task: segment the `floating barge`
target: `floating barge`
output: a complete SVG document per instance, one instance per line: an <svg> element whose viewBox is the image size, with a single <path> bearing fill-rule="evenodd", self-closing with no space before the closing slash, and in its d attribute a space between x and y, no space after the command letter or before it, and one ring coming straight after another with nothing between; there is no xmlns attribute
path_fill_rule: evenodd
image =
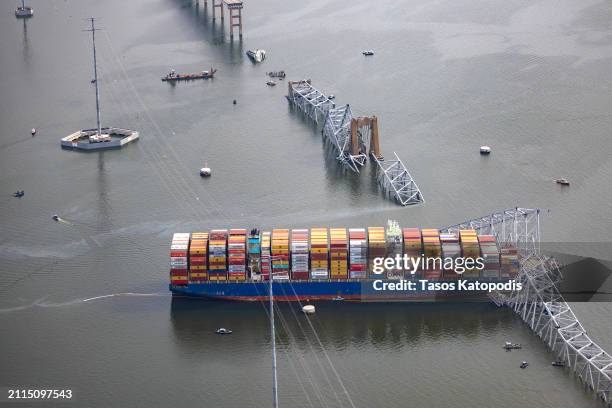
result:
<svg viewBox="0 0 612 408"><path fill-rule="evenodd" d="M343 300L364 301L428 301L440 299L486 299L486 291L442 291L430 289L378 291L373 287L376 281L398 284L403 282L425 280L432 282L457 284L458 280L488 282L507 282L518 274L519 258L515 247L498 244L494 235L477 235L476 231L468 229L453 233L440 233L438 229L401 228L395 223L390 223L389 227L345 228L277 229L262 232L253 228L248 235L246 229L219 229L208 232L177 233L173 236L170 252L170 291L176 295L218 300L257 301L267 299L270 276L272 276L275 299L279 301ZM478 269L472 267L461 274L441 264L419 266L415 271L400 269L387 269L381 273L375 269L374 257L404 257L404 253L410 257L475 258L484 257L484 268Z"/></svg>
<svg viewBox="0 0 612 408"><path fill-rule="evenodd" d="M180 74L176 73L175 70L170 71L167 75L161 78L162 82L166 82L183 81L201 79L210 79L214 78L214 74L218 71L212 68L208 71L202 71L198 73Z"/></svg>
<svg viewBox="0 0 612 408"><path fill-rule="evenodd" d="M61 139L61 148L90 151L120 148L127 144L136 140L139 138L139 133L133 130L118 128L109 128L101 128L101 134L98 134L98 129L90 129L78 131Z"/></svg>

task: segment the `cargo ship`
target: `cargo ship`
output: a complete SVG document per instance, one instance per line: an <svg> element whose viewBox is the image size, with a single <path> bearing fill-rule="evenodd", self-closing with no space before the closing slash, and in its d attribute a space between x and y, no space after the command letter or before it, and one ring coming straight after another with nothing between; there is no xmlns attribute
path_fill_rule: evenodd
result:
<svg viewBox="0 0 612 408"><path fill-rule="evenodd" d="M486 291L440 291L436 289L420 288L419 281L450 283L459 281L506 282L518 274L519 256L516 248L499 243L494 235L478 235L474 229L459 230L457 234L444 233L432 228L400 228L396 222L390 221L387 227L348 228L273 229L269 231L238 229L217 229L207 232L175 233L171 242L170 259L170 290L174 295L196 297L213 300L258 301L267 299L270 277L272 281L275 301L351 300L356 301L420 301L462 298L482 299L486 297ZM460 274L442 264L422 265L411 270L395 265L382 271L375 264L375 258L406 256L413 258L482 258L482 268L467 268ZM407 291L375 291L375 282L379 285L383 282L399 284L414 281L418 289Z"/></svg>

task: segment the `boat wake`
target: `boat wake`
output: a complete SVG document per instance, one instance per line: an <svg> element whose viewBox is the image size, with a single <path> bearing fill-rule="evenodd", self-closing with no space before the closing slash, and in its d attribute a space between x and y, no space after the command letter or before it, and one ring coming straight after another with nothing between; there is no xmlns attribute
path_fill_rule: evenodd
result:
<svg viewBox="0 0 612 408"><path fill-rule="evenodd" d="M123 292L121 293L116 293L98 296L82 299L75 299L70 301L57 303L45 302L46 297L41 298L30 304L0 309L0 313L7 313L25 310L38 307L45 308L63 307L76 305L103 299L122 297L167 297L172 295L169 293L143 293Z"/></svg>

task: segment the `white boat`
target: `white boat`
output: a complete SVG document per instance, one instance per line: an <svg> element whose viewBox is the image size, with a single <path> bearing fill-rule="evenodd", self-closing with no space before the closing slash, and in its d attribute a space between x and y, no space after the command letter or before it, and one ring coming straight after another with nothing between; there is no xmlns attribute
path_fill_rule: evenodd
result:
<svg viewBox="0 0 612 408"><path fill-rule="evenodd" d="M266 51L262 49L257 49L253 50L248 50L246 53L247 55L253 62L258 63L263 62L261 61L265 60L266 55Z"/></svg>
<svg viewBox="0 0 612 408"><path fill-rule="evenodd" d="M374 51L372 50L366 50L362 51L362 53L364 56L372 56L374 55Z"/></svg>
<svg viewBox="0 0 612 408"><path fill-rule="evenodd" d="M33 8L28 6L25 6L25 0L22 0L22 5L16 8L15 13L16 17L21 18L28 18L33 16Z"/></svg>
<svg viewBox="0 0 612 408"><path fill-rule="evenodd" d="M274 86L277 84L273 81L268 81L265 83L269 86Z"/></svg>
<svg viewBox="0 0 612 408"><path fill-rule="evenodd" d="M491 148L488 146L484 145L480 147L480 154L485 155L487 155L491 153Z"/></svg>
<svg viewBox="0 0 612 408"><path fill-rule="evenodd" d="M217 334L225 335L227 334L231 334L233 333L231 329L223 328L223 327L218 329L214 332Z"/></svg>
<svg viewBox="0 0 612 408"><path fill-rule="evenodd" d="M203 177L210 177L211 175L211 169L208 167L204 167L200 169L200 176Z"/></svg>
<svg viewBox="0 0 612 408"><path fill-rule="evenodd" d="M36 128L32 128L31 130L31 134L34 135L35 135L37 131L36 132Z"/></svg>
<svg viewBox="0 0 612 408"><path fill-rule="evenodd" d="M314 305L304 305L302 309L303 313L308 314L314 314L316 309Z"/></svg>
<svg viewBox="0 0 612 408"><path fill-rule="evenodd" d="M557 179L554 181L558 184L566 186L569 186L570 184L569 180L568 180L565 178L559 178L561 179Z"/></svg>

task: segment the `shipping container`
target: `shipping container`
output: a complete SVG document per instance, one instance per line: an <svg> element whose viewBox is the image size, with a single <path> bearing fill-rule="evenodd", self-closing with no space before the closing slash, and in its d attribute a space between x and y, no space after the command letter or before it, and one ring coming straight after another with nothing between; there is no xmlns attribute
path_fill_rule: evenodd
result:
<svg viewBox="0 0 612 408"><path fill-rule="evenodd" d="M332 279L346 279L348 276L348 243L347 230L344 228L330 228L329 232L330 234L330 275Z"/></svg>
<svg viewBox="0 0 612 408"><path fill-rule="evenodd" d="M309 233L307 229L293 229L291 233L291 280L309 280Z"/></svg>
<svg viewBox="0 0 612 408"><path fill-rule="evenodd" d="M250 232L248 236L247 243L247 250L248 258L247 262L248 266L247 273L248 277L255 280L260 280L262 271L261 268L261 239L259 230L257 228L253 228Z"/></svg>
<svg viewBox="0 0 612 408"><path fill-rule="evenodd" d="M208 244L209 234L206 232L193 232L189 248L189 282L199 283L208 280Z"/></svg>
<svg viewBox="0 0 612 408"><path fill-rule="evenodd" d="M271 262L271 231L263 231L261 237L261 271L263 280L268 280L272 269Z"/></svg>
<svg viewBox="0 0 612 408"><path fill-rule="evenodd" d="M480 248L476 231L473 229L463 229L459 231L462 250L462 254L463 258L467 259L471 259L474 261L480 257ZM471 268L467 268L463 275L464 278L478 278L480 275L480 270L475 267Z"/></svg>
<svg viewBox="0 0 612 408"><path fill-rule="evenodd" d="M386 257L395 259L399 256L400 260L403 256L403 245L402 232L397 222L389 220L386 231ZM395 280L403 279L404 275L404 270L400 264L395 263L393 267L386 269L386 275L388 279Z"/></svg>
<svg viewBox="0 0 612 408"><path fill-rule="evenodd" d="M366 230L362 228L351 228L349 231L349 278L354 279L364 279L367 275L367 247Z"/></svg>
<svg viewBox="0 0 612 408"><path fill-rule="evenodd" d="M455 267L457 260L461 258L462 254L458 236L453 233L449 233L445 234L440 234L440 240L442 248L442 255L444 259L442 274L445 279L459 279L463 273L463 269L456 269ZM449 261L452 260L452 263Z"/></svg>
<svg viewBox="0 0 612 408"><path fill-rule="evenodd" d="M403 237L404 253L409 259L413 259L405 270L406 276L410 276L414 278L417 278L421 276L421 269L418 265L416 269L411 265L415 264L420 265L418 261L422 258L423 254L422 234L420 228L404 228L402 232Z"/></svg>
<svg viewBox="0 0 612 408"><path fill-rule="evenodd" d="M272 231L271 242L272 268L272 280L289 280L289 229L275 229Z"/></svg>
<svg viewBox="0 0 612 408"><path fill-rule="evenodd" d="M435 229L422 229L423 251L423 276L429 280L436 280L442 278L442 268L443 264L442 253L442 248L440 238L439 230Z"/></svg>
<svg viewBox="0 0 612 408"><path fill-rule="evenodd" d="M311 279L329 279L329 248L327 228L312 228L310 236L310 252L311 266L310 275Z"/></svg>
<svg viewBox="0 0 612 408"><path fill-rule="evenodd" d="M378 278L385 277L387 273L375 274L374 271L374 263L376 258L382 258L386 257L386 248L385 231L384 227L368 227L368 273L370 277L374 278Z"/></svg>

